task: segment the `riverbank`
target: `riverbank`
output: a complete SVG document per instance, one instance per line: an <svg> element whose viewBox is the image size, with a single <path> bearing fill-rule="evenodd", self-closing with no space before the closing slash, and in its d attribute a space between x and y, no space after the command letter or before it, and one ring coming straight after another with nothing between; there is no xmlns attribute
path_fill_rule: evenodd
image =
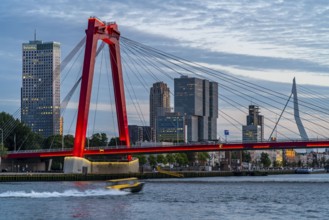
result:
<svg viewBox="0 0 329 220"><path fill-rule="evenodd" d="M98 181L96 180L103 181L113 179L135 177L142 179L170 178L178 178L175 176L167 173L155 172L146 172L142 173L116 174L75 174L53 173L0 173L0 182L12 182L35 181ZM263 176L268 175L291 174L295 174L294 170L284 170L280 171L243 171L239 172L221 171L193 171L179 172L177 173L182 174L183 178L205 177L236 176Z"/></svg>

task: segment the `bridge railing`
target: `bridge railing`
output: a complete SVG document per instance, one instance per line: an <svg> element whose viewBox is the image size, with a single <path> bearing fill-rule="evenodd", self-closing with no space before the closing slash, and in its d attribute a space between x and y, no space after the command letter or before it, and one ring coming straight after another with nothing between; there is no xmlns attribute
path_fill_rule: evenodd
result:
<svg viewBox="0 0 329 220"><path fill-rule="evenodd" d="M168 145L161 145L157 143L151 144L153 143L150 143L146 146L142 146L136 145L130 147L132 148L141 148L156 147L177 146L182 146L191 145L189 146L197 145L201 145L222 144L229 144L227 145L233 144L231 145L238 144L243 144L264 143L271 143L276 142L274 143L301 142L313 142L315 143L321 141L329 141L329 139L320 139L316 138L316 139L303 140L299 139L292 140L292 139L287 140L279 139L281 140L271 141L260 141L256 142L252 141L234 141L226 142L214 141L204 142L182 143L175 143ZM12 151L8 151L8 154L13 154L30 153L51 152L66 152L74 150L71 148L53 148L51 149L46 149L26 150ZM105 146L89 147L84 149L87 150L102 150L121 149L125 149L128 147L124 145L118 145L116 146Z"/></svg>

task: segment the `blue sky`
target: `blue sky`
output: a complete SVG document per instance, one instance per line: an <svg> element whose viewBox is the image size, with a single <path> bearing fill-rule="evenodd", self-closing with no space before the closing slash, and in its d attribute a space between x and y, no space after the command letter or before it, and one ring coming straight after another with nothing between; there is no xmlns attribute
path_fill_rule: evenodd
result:
<svg viewBox="0 0 329 220"><path fill-rule="evenodd" d="M326 96L328 92L329 78L329 36L329 2L325 0L312 1L306 0L295 1L291 0L247 0L231 1L227 0L217 1L177 1L173 0L165 1L158 0L150 1L143 0L137 1L114 0L110 1L90 0L81 0L69 1L27 0L23 1L3 0L0 10L1 38L2 45L0 49L0 111L15 112L20 106L21 68L21 44L33 39L34 30L37 29L37 38L46 41L56 41L61 43L63 59L79 40L83 37L89 16L96 16L105 21L116 21L123 36L170 53L237 76L242 77L254 82L260 82L280 91L290 91L292 78L296 77L298 84L306 84ZM144 109L148 111L148 100L144 100ZM239 120L245 120L245 115L238 115ZM62 94L62 98L67 94Z"/></svg>

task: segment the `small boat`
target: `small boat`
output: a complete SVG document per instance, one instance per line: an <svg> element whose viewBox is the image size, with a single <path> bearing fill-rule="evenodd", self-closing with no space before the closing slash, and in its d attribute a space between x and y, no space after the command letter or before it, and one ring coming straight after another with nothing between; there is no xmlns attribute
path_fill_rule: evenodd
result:
<svg viewBox="0 0 329 220"><path fill-rule="evenodd" d="M109 180L108 179L106 188L109 189L111 189L123 191L134 193L140 192L143 188L144 184L144 182L139 182L137 178L126 178L124 179L117 179Z"/></svg>

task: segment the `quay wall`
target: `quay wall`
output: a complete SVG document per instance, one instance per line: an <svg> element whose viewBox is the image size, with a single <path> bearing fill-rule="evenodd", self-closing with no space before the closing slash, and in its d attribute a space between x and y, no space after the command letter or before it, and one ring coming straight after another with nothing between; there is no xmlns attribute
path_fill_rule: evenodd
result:
<svg viewBox="0 0 329 220"><path fill-rule="evenodd" d="M163 173L155 172L147 172L143 173L129 173L107 174L76 174L54 173L0 173L0 182L8 182L31 181L103 181L113 179L123 178L136 177L140 179L145 179L168 178L178 178ZM266 173L258 171L249 174L245 173L239 173L227 171L209 171L211 172L204 171L192 172L194 171L184 172L177 172L184 175L183 179L184 178L205 177L243 176L247 175L254 176L266 175L289 174L293 174L296 172L288 170L283 171L267 172Z"/></svg>

